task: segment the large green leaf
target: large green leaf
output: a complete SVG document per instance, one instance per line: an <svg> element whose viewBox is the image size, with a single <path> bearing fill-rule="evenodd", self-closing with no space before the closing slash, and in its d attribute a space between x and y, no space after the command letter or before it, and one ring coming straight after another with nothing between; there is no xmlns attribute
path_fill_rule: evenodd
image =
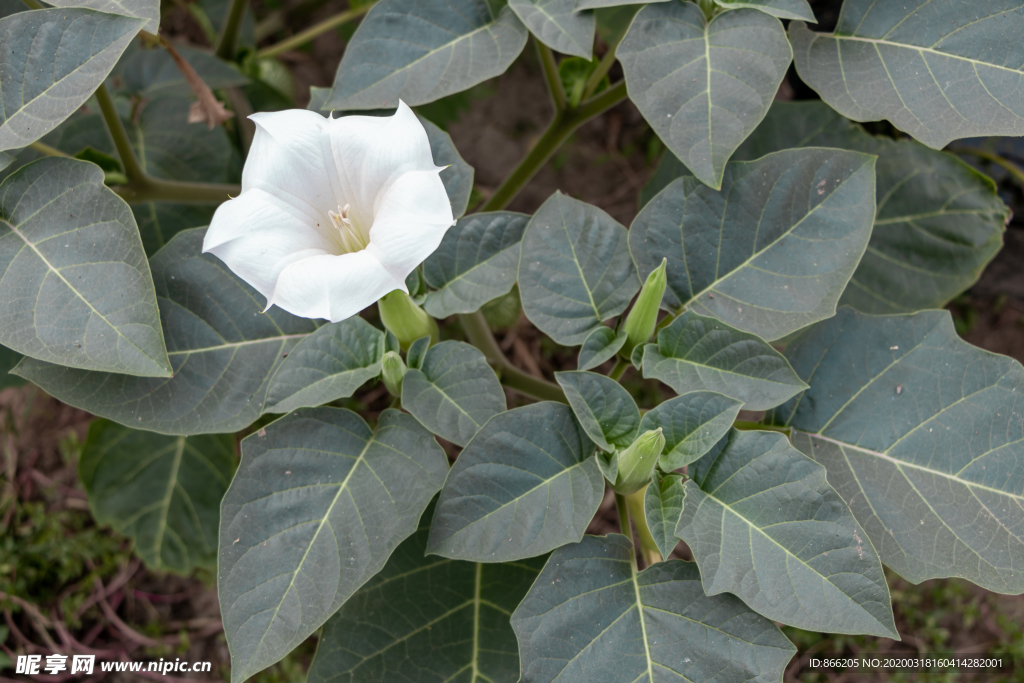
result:
<svg viewBox="0 0 1024 683"><path fill-rule="evenodd" d="M593 12L577 10L576 0L509 0L508 4L532 33L547 46L560 53L578 56L588 60L592 59L596 23Z"/></svg>
<svg viewBox="0 0 1024 683"><path fill-rule="evenodd" d="M0 19L0 70L3 74L0 84L0 150L21 148L40 138L65 120L88 99L107 76L130 41L147 22L143 19L102 13L89 9L63 9L55 8L19 13Z"/></svg>
<svg viewBox="0 0 1024 683"><path fill-rule="evenodd" d="M729 431L743 405L742 401L711 391L693 391L666 401L644 414L640 427L640 433L661 428L666 441L659 465L666 472L691 464L713 448Z"/></svg>
<svg viewBox="0 0 1024 683"><path fill-rule="evenodd" d="M484 0L381 0L366 16L347 47L337 72L332 90L322 106L326 109L376 109L396 106L399 99L411 106L424 104L461 91L504 72L524 48L528 33L511 8Z"/></svg>
<svg viewBox="0 0 1024 683"><path fill-rule="evenodd" d="M605 212L593 206L556 192L540 207L531 220L523 238L519 269L519 287L525 314L536 326L557 342L567 345L579 344L606 319L621 313L639 289L640 283L627 249L627 230Z"/></svg>
<svg viewBox="0 0 1024 683"><path fill-rule="evenodd" d="M10 370L14 368L22 359L22 355L4 346L0 345L0 390L10 387L20 386L25 383L23 379L10 373Z"/></svg>
<svg viewBox="0 0 1024 683"><path fill-rule="evenodd" d="M453 215L456 219L461 217L467 209L474 182L475 171L460 155L449 134L423 116L417 116L427 133L434 162L438 166L444 167L440 175L451 203Z"/></svg>
<svg viewBox="0 0 1024 683"><path fill-rule="evenodd" d="M271 412L286 413L301 407L312 407L350 396L364 383L380 374L382 357L384 352L384 333L357 316L324 326L298 343L288 355L272 378L266 400L267 410Z"/></svg>
<svg viewBox="0 0 1024 683"><path fill-rule="evenodd" d="M636 439L641 419L639 408L626 389L613 379L593 372L556 372L555 378L564 391L574 414L588 436L603 450L610 453L627 448Z"/></svg>
<svg viewBox="0 0 1024 683"><path fill-rule="evenodd" d="M221 522L218 591L225 632L231 653L233 682L239 682L278 661L317 629L363 585L382 568L393 550L416 529L419 518L444 480L448 469L445 454L429 433L409 416L390 409L382 413L375 433L356 413L336 408L299 409L242 441L242 463L224 499Z"/></svg>
<svg viewBox="0 0 1024 683"><path fill-rule="evenodd" d="M79 474L88 495L91 510L96 520L134 539L136 552L151 569L189 574L194 567L216 567L220 505L232 476L235 463L234 439L231 435L167 436L129 429L105 420L96 420L91 424L79 464Z"/></svg>
<svg viewBox="0 0 1024 683"><path fill-rule="evenodd" d="M544 565L547 556L512 563L486 564L444 559L425 555L432 509L428 508L416 533L398 547L382 571L361 588L325 625L308 676L308 683L359 683L363 681L458 681L468 683L516 683L519 679L519 659L516 640L508 619Z"/></svg>
<svg viewBox="0 0 1024 683"><path fill-rule="evenodd" d="M994 182L953 155L931 149L914 141L872 136L821 102L778 102L758 128L733 157L737 160L750 160L789 147L837 147L876 155L876 218L869 245L839 302L869 313L904 313L942 306L971 285L1002 246L1002 234L1010 212L998 196Z"/></svg>
<svg viewBox="0 0 1024 683"><path fill-rule="evenodd" d="M465 446L490 418L506 410L505 394L495 373L482 353L474 347L458 341L446 341L429 348L418 368L410 368L404 378L402 389L402 406L432 432L460 446Z"/></svg>
<svg viewBox="0 0 1024 683"><path fill-rule="evenodd" d="M147 21L141 28L151 33L157 33L159 29L160 11L160 0L52 0L49 4L56 7L65 8L86 8L108 13L144 19Z"/></svg>
<svg viewBox="0 0 1024 683"><path fill-rule="evenodd" d="M561 548L553 554L512 618L512 626L519 641L523 681L573 683L588 681L655 683L706 681L781 682L784 668L796 650L774 624L753 612L732 595L705 596L696 564L673 559L636 572L631 545L627 537L616 534L605 537L586 536L581 543Z"/></svg>
<svg viewBox="0 0 1024 683"><path fill-rule="evenodd" d="M488 302L508 293L516 282L522 236L530 219L528 215L508 212L474 213L462 218L446 232L437 250L431 254L423 264L423 275L428 285L438 291L428 293L423 305L425 310L436 319L459 313L472 313Z"/></svg>
<svg viewBox="0 0 1024 683"><path fill-rule="evenodd" d="M129 206L103 185L104 173L94 164L63 158L48 158L26 165L5 179L0 188L0 342L30 357L77 368L118 372L147 377L168 377L171 373L149 268Z"/></svg>
<svg viewBox="0 0 1024 683"><path fill-rule="evenodd" d="M795 427L794 445L827 468L829 481L849 505L885 564L913 582L939 577L960 576L996 592L1024 592L1024 449L1024 368L1014 360L980 350L959 339L947 312L929 311L903 316L868 316L843 307L835 318L812 327L787 348L786 356L812 389L774 413L775 421Z"/></svg>
<svg viewBox="0 0 1024 683"><path fill-rule="evenodd" d="M714 319L686 312L658 334L657 343L644 346L643 377L659 379L681 394L702 390L720 393L743 402L747 410L761 410L777 406L807 388L781 354L756 336L736 330Z"/></svg>
<svg viewBox="0 0 1024 683"><path fill-rule="evenodd" d="M254 421L263 410L271 377L289 350L318 327L313 321L295 317L275 307L263 314L263 297L231 273L216 256L200 254L205 230L200 228L180 233L150 261L173 373L170 378L144 378L74 369L26 358L14 370L60 400L130 427L170 434L226 433L239 430Z"/></svg>
<svg viewBox="0 0 1024 683"><path fill-rule="evenodd" d="M667 559L678 544L679 540L675 535L675 530L684 506L685 490L682 476L674 473L662 474L656 471L653 479L646 489L644 496L644 514L648 527L662 557Z"/></svg>
<svg viewBox="0 0 1024 683"><path fill-rule="evenodd" d="M756 9L779 18L803 20L814 23L816 19L811 8L806 0L714 0L717 4L727 9L734 9L747 8Z"/></svg>
<svg viewBox="0 0 1024 683"><path fill-rule="evenodd" d="M875 211L875 157L861 153L818 148L782 151L751 162L729 162L720 192L710 189L691 176L676 179L645 206L634 221L629 233L630 247L642 278L655 269L666 256L668 285L663 304L673 309L681 306L719 318L732 326L774 340L834 314L837 302L868 245Z"/></svg>
<svg viewBox="0 0 1024 683"><path fill-rule="evenodd" d="M701 459L691 469L693 478L685 484L685 504L675 533L689 545L698 564L705 592L710 595L728 592L740 597L753 609L767 618L808 630L898 638L882 566L865 533L839 495L828 485L824 468L794 449L782 433L732 430L724 448Z"/></svg>
<svg viewBox="0 0 1024 683"><path fill-rule="evenodd" d="M582 0L576 0L576 10L610 8L616 8L623 6L642 4L647 4L649 0ZM650 0L653 2L663 2L667 0Z"/></svg>
<svg viewBox="0 0 1024 683"><path fill-rule="evenodd" d="M758 11L745 9L721 13L708 23L702 10L692 2L667 2L648 5L637 15L616 52L622 65L629 95L656 133L702 182L715 188L721 187L728 159L740 144L765 116L793 56L780 20Z"/></svg>
<svg viewBox="0 0 1024 683"><path fill-rule="evenodd" d="M552 402L543 402L505 412L492 418L461 453L445 482L433 520L427 552L447 557L485 562L501 562L536 556L581 538L603 497L604 480L595 458L593 446L566 405Z"/></svg>
<svg viewBox="0 0 1024 683"><path fill-rule="evenodd" d="M802 80L817 91L826 102L847 117L860 121L886 119L931 147L939 149L954 139L976 136L1024 134L1024 101L1018 96L1024 81L1024 44L1018 39L1024 32L1024 5L1018 0L979 0L967 4L959 0L932 0L912 3L845 0L834 34L814 34L800 21L789 26L797 70Z"/></svg>

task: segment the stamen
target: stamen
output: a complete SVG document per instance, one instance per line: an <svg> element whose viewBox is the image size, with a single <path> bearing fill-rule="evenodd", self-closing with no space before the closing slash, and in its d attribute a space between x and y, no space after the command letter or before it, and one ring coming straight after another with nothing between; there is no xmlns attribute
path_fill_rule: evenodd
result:
<svg viewBox="0 0 1024 683"><path fill-rule="evenodd" d="M337 212L329 211L328 214L335 228L339 231L342 245L344 249L347 253L353 253L364 249L366 245L360 234L349 217L350 204L346 204L343 208L339 205Z"/></svg>

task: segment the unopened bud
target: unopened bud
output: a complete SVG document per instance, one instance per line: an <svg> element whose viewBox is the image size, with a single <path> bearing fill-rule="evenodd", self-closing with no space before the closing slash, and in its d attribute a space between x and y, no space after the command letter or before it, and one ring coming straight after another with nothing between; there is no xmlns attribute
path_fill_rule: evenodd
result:
<svg viewBox="0 0 1024 683"><path fill-rule="evenodd" d="M395 335L403 349L407 349L412 342L423 337L429 336L436 343L439 339L439 332L436 322L429 315L413 302L411 298L404 292L396 289L384 297L378 303L380 315L384 326Z"/></svg>
<svg viewBox="0 0 1024 683"><path fill-rule="evenodd" d="M666 268L668 260L664 258L660 266L649 274L635 304L627 317L622 329L626 332L627 339L625 344L620 351L623 358L630 359L633 351L638 345L644 344L650 340L654 333L661 303L667 284Z"/></svg>
<svg viewBox="0 0 1024 683"><path fill-rule="evenodd" d="M407 366L398 354L393 351L388 351L383 355L381 363L382 371L382 378L387 390L394 396L401 397L402 382L407 371Z"/></svg>
<svg viewBox="0 0 1024 683"><path fill-rule="evenodd" d="M619 453L618 458L618 474L614 487L616 492L624 495L628 495L640 490L650 482L654 469L664 448L666 441L661 428L646 432L638 437L626 450Z"/></svg>

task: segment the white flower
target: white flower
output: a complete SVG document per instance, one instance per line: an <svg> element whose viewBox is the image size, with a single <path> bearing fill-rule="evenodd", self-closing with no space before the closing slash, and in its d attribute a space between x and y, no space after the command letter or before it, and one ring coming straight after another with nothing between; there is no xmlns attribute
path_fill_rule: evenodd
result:
<svg viewBox="0 0 1024 683"><path fill-rule="evenodd" d="M302 109L251 115L257 129L242 175L242 194L218 207L205 236L203 250L219 257L234 273L266 297L268 310L274 304L297 316L338 321L350 317L395 289L407 292L404 279L437 248L446 230L454 224L450 203L439 174L442 169L434 165L426 132L410 108L401 102L392 117L347 116L335 119Z"/></svg>

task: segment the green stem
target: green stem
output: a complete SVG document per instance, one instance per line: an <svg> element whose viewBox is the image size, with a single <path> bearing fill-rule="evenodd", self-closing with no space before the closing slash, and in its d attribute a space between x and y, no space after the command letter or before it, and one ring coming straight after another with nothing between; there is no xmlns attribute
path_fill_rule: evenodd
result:
<svg viewBox="0 0 1024 683"><path fill-rule="evenodd" d="M623 359L619 358L616 364L609 373L609 378L618 381L630 364L629 362Z"/></svg>
<svg viewBox="0 0 1024 683"><path fill-rule="evenodd" d="M626 90L624 82L619 82L583 103L576 109L556 113L548 127L537 142L512 172L502 183L488 201L481 207L481 211L496 211L505 208L579 126L606 111L626 98Z"/></svg>
<svg viewBox="0 0 1024 683"><path fill-rule="evenodd" d="M479 312L459 315L460 322L470 343L479 349L498 374L503 384L524 394L540 400L548 400L566 403L567 401L563 390L558 385L543 379L532 376L518 369L509 362L495 340L483 315Z"/></svg>
<svg viewBox="0 0 1024 683"><path fill-rule="evenodd" d="M49 156L71 158L71 155L40 141L32 142L28 146L37 152Z"/></svg>
<svg viewBox="0 0 1024 683"><path fill-rule="evenodd" d="M767 425L759 422L747 421L734 421L733 428L742 431L771 431L785 434L787 437L791 435L792 428L772 425Z"/></svg>
<svg viewBox="0 0 1024 683"><path fill-rule="evenodd" d="M41 4L38 0L22 0L23 4L27 6L30 10L34 10L45 9L45 6Z"/></svg>
<svg viewBox="0 0 1024 683"><path fill-rule="evenodd" d="M951 150L958 153L967 154L988 161L1002 168L1012 175L1019 185L1024 186L1024 170L1012 162L997 154L980 148L962 147L958 147Z"/></svg>
<svg viewBox="0 0 1024 683"><path fill-rule="evenodd" d="M113 142L126 175L130 183L144 184L147 180L146 174L134 152L130 142L128 134L118 113L105 83L101 83L95 92L101 113Z"/></svg>
<svg viewBox="0 0 1024 683"><path fill-rule="evenodd" d="M554 55L552 50L535 38L534 41L543 70L544 76L556 113L565 111L568 105L565 91Z"/></svg>
<svg viewBox="0 0 1024 683"><path fill-rule="evenodd" d="M636 528L640 544L640 550L647 566L659 562L663 559L647 523L644 507L645 488L626 496L626 503ZM657 486L656 482L648 485Z"/></svg>
<svg viewBox="0 0 1024 683"><path fill-rule="evenodd" d="M298 48L326 32L360 17L366 13L373 5L369 4L357 8L345 10L306 29L278 43L258 51L257 56L261 58L267 58L274 57L284 52Z"/></svg>
<svg viewBox="0 0 1024 683"><path fill-rule="evenodd" d="M632 541L633 537L632 530L630 523L630 516L625 496L615 491L614 495L621 533L627 536Z"/></svg>
<svg viewBox="0 0 1024 683"><path fill-rule="evenodd" d="M218 57L226 61L233 61L236 55L238 37L243 19L248 5L247 0L230 0L229 6L225 16L215 53Z"/></svg>
<svg viewBox="0 0 1024 683"><path fill-rule="evenodd" d="M241 193L240 185L195 183L160 180L147 176L140 181L133 181L129 176L129 184L112 188L115 192L130 204L162 201L191 204L221 203Z"/></svg>

